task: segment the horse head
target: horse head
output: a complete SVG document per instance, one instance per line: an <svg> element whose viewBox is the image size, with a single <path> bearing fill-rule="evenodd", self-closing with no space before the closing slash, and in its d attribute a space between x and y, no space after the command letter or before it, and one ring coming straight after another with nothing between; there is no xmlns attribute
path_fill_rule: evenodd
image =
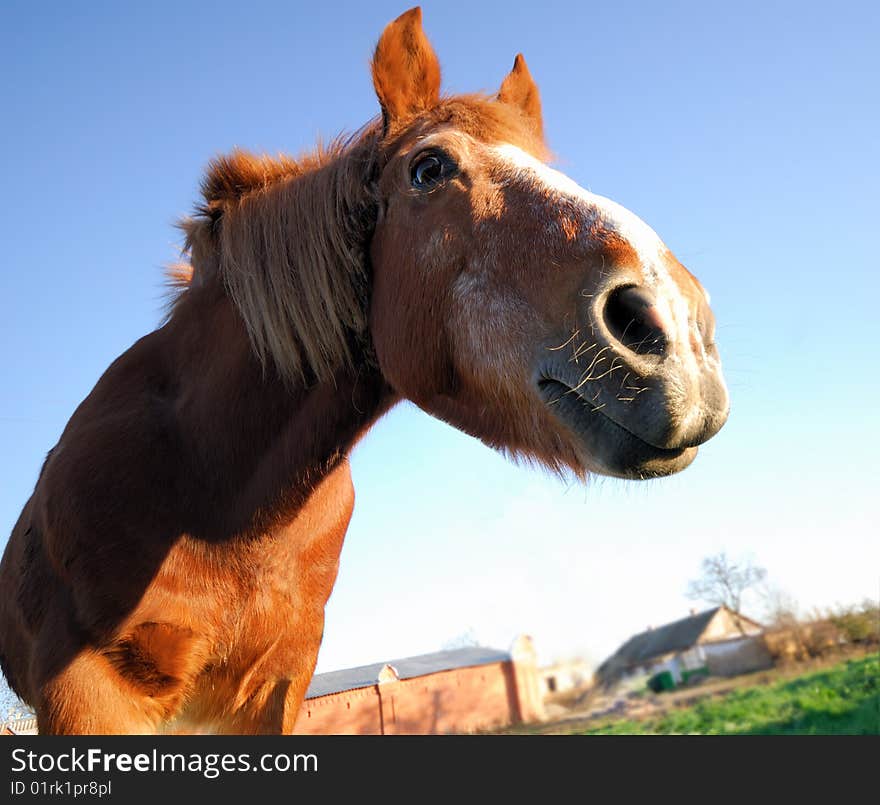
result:
<svg viewBox="0 0 880 805"><path fill-rule="evenodd" d="M369 326L380 370L394 389L426 411L504 451L583 476L591 472L627 478L655 477L677 472L692 462L699 446L719 431L728 416L728 396L721 372L708 294L647 224L619 204L588 191L547 164L539 91L521 54L495 96L441 96L438 60L422 29L418 7L388 25L375 50L371 72L383 115L377 186L378 215L369 250L372 274Z"/></svg>

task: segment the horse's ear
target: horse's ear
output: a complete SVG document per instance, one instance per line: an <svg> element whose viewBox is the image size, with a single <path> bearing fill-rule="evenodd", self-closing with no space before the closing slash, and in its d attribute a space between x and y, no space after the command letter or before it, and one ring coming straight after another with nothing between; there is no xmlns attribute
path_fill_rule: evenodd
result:
<svg viewBox="0 0 880 805"><path fill-rule="evenodd" d="M372 74L374 87L382 108L386 131L390 124L434 107L439 102L440 82L440 64L422 29L422 14L419 6L406 12L387 25L376 47L372 62Z"/></svg>
<svg viewBox="0 0 880 805"><path fill-rule="evenodd" d="M543 137L543 126L540 96L537 86L532 77L522 54L517 54L512 69L503 81L497 97L499 101L518 107L531 122L535 131L539 136Z"/></svg>

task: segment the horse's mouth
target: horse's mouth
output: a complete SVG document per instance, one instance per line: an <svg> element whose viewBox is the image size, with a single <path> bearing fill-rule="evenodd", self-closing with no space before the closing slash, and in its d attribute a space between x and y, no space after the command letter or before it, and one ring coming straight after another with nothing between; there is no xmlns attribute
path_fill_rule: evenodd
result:
<svg viewBox="0 0 880 805"><path fill-rule="evenodd" d="M555 378L543 377L537 383L539 394L553 415L574 432L590 460L603 474L632 479L643 479L673 474L687 467L696 456L697 447L666 449L650 444L627 428L603 413L602 408L581 395L577 388Z"/></svg>

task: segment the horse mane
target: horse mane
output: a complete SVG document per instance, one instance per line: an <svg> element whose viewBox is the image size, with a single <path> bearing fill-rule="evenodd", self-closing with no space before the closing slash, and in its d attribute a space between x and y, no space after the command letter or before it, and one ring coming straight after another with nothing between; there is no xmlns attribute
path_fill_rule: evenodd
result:
<svg viewBox="0 0 880 805"><path fill-rule="evenodd" d="M189 264L170 266L167 283L174 289L183 289L172 302L170 317L189 289L219 279L244 321L254 351L265 368L271 362L285 381L293 384L329 379L340 366L352 365L356 347L363 344L367 328L368 274L368 239L375 225L376 205L370 190L378 137L370 125L348 138L339 138L296 160L284 154L274 157L238 150L210 161L201 185L202 203L197 206L195 215L181 222Z"/></svg>

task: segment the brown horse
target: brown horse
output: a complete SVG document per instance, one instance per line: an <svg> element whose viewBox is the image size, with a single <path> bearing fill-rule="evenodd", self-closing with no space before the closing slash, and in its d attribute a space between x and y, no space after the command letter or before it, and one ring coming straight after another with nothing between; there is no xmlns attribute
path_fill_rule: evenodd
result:
<svg viewBox="0 0 880 805"><path fill-rule="evenodd" d="M440 68L414 8L387 26L374 53L371 73L383 116L350 139L296 161L234 153L210 164L197 215L184 223L191 266L164 324L117 359L71 417L16 525L0 566L0 663L13 689L35 708L42 733L103 733L195 729L240 733L291 732L316 663L327 603L354 500L347 455L375 421L403 397L501 451L534 459L553 469L642 479L680 471L724 422L728 409L706 293L647 225L626 210L547 167L539 94L521 55L495 96L440 96Z"/></svg>

